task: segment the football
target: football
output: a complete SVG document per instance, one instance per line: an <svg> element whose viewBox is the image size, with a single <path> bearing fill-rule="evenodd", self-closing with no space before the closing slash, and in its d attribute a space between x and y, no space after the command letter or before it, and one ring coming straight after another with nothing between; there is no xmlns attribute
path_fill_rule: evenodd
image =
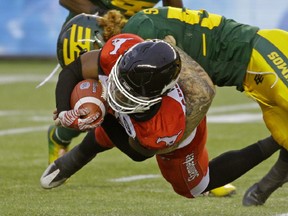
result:
<svg viewBox="0 0 288 216"><path fill-rule="evenodd" d="M107 106L106 97L106 88L104 87L100 81L92 79L87 79L78 83L74 88L71 94L70 101L70 106L75 110L76 110L80 108L88 108L90 112L90 113L83 117L81 118L86 118L92 115L99 113L99 117L91 124L96 126L100 123L99 122L103 120L106 113Z"/></svg>

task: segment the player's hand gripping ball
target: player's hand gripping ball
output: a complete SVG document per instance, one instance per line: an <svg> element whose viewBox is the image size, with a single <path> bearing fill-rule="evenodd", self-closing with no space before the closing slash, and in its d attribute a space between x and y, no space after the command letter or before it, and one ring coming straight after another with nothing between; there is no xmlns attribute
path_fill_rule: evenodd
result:
<svg viewBox="0 0 288 216"><path fill-rule="evenodd" d="M70 102L71 107L76 111L80 109L84 109L89 111L89 113L80 117L78 121L84 120L88 118L92 119L96 119L91 123L89 123L89 128L93 128L97 127L101 124L104 119L108 105L106 101L107 92L105 86L103 86L101 82L97 80L91 79L87 79L78 83L74 88L71 95Z"/></svg>

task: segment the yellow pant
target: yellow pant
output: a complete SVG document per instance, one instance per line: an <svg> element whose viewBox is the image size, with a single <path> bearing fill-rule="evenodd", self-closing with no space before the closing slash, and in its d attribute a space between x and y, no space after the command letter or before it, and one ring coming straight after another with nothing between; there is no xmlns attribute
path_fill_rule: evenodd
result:
<svg viewBox="0 0 288 216"><path fill-rule="evenodd" d="M267 127L270 131L274 139L281 145L288 149L288 73L288 32L274 29L276 30L261 30L258 32L259 38L254 47L244 82L244 91L258 102L262 110L265 123Z"/></svg>

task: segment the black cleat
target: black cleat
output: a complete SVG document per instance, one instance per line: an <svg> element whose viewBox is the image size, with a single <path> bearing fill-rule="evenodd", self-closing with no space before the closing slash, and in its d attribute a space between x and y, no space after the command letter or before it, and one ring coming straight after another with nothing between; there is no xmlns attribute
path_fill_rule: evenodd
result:
<svg viewBox="0 0 288 216"><path fill-rule="evenodd" d="M268 189L265 191L261 191L259 187L258 183L256 183L249 188L245 193L242 200L242 204L245 206L254 206L263 205L269 197L274 191L280 187L285 183L288 182L288 174L285 179L283 181L279 182L277 182L271 181L269 189Z"/></svg>
<svg viewBox="0 0 288 216"><path fill-rule="evenodd" d="M243 205L246 206L252 206L263 205L272 192L268 194L266 191L266 193L259 190L258 183L256 183L248 189L244 195L242 202Z"/></svg>

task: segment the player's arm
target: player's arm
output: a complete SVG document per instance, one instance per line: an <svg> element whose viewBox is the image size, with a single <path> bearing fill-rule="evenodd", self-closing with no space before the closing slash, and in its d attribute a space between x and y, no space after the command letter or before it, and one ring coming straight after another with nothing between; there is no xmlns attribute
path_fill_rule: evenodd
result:
<svg viewBox="0 0 288 216"><path fill-rule="evenodd" d="M81 62L81 69L82 75L84 79L90 79L88 78L94 79L98 79L98 62L100 50L92 50L92 51L84 53L84 54L80 56Z"/></svg>
<svg viewBox="0 0 288 216"><path fill-rule="evenodd" d="M182 67L179 80L178 82L184 94L186 102L186 119L188 123L187 128L190 127L187 131L191 131L196 128L207 113L215 95L216 91L215 87L213 83L208 75L201 66L183 51L179 48L176 48L180 54L182 62Z"/></svg>
<svg viewBox="0 0 288 216"><path fill-rule="evenodd" d="M162 0L163 6L167 6L178 7L182 8L183 7L183 3L182 0Z"/></svg>
<svg viewBox="0 0 288 216"><path fill-rule="evenodd" d="M131 138L130 136L129 141L129 143L132 148L137 152L146 157L149 158L153 156L157 153L157 150L148 149L144 147L143 146L138 140L137 138Z"/></svg>
<svg viewBox="0 0 288 216"><path fill-rule="evenodd" d="M85 109L81 109L75 110L71 109L70 104L70 97L73 90L77 83L85 79L91 78L94 79L98 79L98 61L99 50L93 50L82 55L74 61L68 65L60 72L56 87L55 96L56 94L56 113L52 114L56 125L61 125L65 127L74 128L81 130L91 129L92 127L91 123L96 119L97 119L97 115L92 115L88 118L82 119L80 117L89 114L89 110Z"/></svg>
<svg viewBox="0 0 288 216"><path fill-rule="evenodd" d="M70 64L63 68L59 75L58 80L56 86L56 105L58 113L62 112L60 111L70 110L70 96L76 84L84 79L88 79L89 78L94 79L98 79L98 60L99 50L93 50L82 55Z"/></svg>
<svg viewBox="0 0 288 216"><path fill-rule="evenodd" d="M98 15L102 15L107 11L104 9L99 7L94 4L89 0L59 0L59 4L68 10L74 13L75 14L85 13L90 14L94 14L98 12L100 14Z"/></svg>
<svg viewBox="0 0 288 216"><path fill-rule="evenodd" d="M183 50L176 46L176 41L174 37L170 35L168 35L163 39L171 44L172 44L179 53L181 58L182 66L180 77L178 82L185 96L186 104L186 116L188 124L187 127L190 127L186 131L191 131L195 129L206 114L210 106L215 95L216 91L215 87L212 81L204 69L186 53Z"/></svg>
<svg viewBox="0 0 288 216"><path fill-rule="evenodd" d="M186 132L193 131L204 117L206 115L214 97L216 92L215 86L206 72L202 67L187 54L183 50L178 47L175 47L179 53L181 57L182 67L179 80L178 82L185 96L186 104L186 119L188 123L187 126ZM168 40L173 43L173 37Z"/></svg>

